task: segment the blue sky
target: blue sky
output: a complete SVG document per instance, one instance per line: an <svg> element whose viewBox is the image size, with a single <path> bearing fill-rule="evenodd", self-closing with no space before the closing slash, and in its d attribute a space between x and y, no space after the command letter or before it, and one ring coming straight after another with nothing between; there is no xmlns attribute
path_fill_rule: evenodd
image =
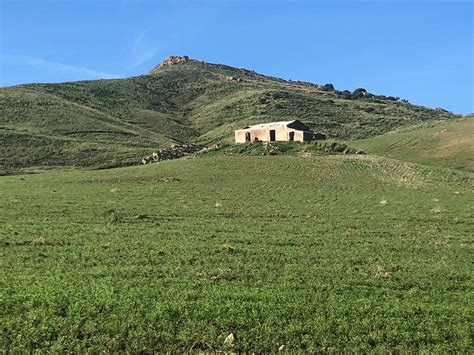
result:
<svg viewBox="0 0 474 355"><path fill-rule="evenodd" d="M128 77L146 72L168 55L187 55L196 59L251 69L261 73L289 79L333 84L340 90L362 87L373 93L397 96L408 99L413 103L434 107L442 107L457 113L474 112L473 1L439 0L400 1L392 0L367 1L253 0L151 1L129 0L116 1L84 0L69 1L35 0L0 0L0 85L6 86L32 82L55 82L102 78Z"/></svg>

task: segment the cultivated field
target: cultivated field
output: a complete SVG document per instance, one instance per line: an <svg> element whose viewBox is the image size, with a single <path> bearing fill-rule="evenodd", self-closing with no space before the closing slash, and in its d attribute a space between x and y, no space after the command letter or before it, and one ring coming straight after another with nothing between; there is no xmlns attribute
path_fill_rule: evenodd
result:
<svg viewBox="0 0 474 355"><path fill-rule="evenodd" d="M473 352L473 312L472 251L474 217L472 173L422 166L371 156L300 156L230 157L225 155L167 161L155 165L99 171L49 171L38 174L0 177L0 257L2 272L0 278L0 352L40 349L53 352L76 351L156 351L221 350L267 352L279 350L382 352L390 351Z"/></svg>
<svg viewBox="0 0 474 355"><path fill-rule="evenodd" d="M367 152L374 154L378 154L403 160L425 164L440 166L474 172L474 114L470 116L458 121L443 123L426 122L422 125L403 129L368 139L353 141L349 143L363 149Z"/></svg>

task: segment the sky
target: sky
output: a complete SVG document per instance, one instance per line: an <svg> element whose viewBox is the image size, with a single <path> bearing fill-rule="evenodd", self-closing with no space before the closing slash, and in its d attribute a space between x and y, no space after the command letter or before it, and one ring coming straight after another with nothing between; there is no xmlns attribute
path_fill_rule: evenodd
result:
<svg viewBox="0 0 474 355"><path fill-rule="evenodd" d="M395 96L407 99L412 103L435 108L441 107L462 115L474 111L474 85L473 28L474 1L438 0L352 0L285 0L177 0L173 1L113 0L0 0L0 87L35 82L58 82L104 78L121 78L145 73L169 55L187 55L194 59L246 68L268 75L323 84L331 83L339 90L352 90L362 87L373 93Z"/></svg>

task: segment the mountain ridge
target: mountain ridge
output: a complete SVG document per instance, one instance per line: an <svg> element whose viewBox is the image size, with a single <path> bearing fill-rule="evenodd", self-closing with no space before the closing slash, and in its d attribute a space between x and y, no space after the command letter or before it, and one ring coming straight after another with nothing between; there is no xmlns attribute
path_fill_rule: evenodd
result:
<svg viewBox="0 0 474 355"><path fill-rule="evenodd" d="M51 84L25 84L0 89L0 137L2 141L0 168L5 169L52 166L109 167L134 164L153 149L175 143L192 143L207 144L232 141L233 130L247 124L294 119L300 119L316 131L322 131L337 139L370 138L393 130L426 121L455 121L459 116L444 110L412 105L392 97L372 94L361 88L348 95L346 91L338 91L330 84L322 85L267 76L246 69L198 61L185 56L171 56L150 70L148 74L128 78L92 80Z"/></svg>

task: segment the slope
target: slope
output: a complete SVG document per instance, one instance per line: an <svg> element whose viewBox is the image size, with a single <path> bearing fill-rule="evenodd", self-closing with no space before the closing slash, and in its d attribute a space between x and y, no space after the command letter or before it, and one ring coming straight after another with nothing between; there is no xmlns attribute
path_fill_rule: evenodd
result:
<svg viewBox="0 0 474 355"><path fill-rule="evenodd" d="M147 151L176 142L212 143L231 140L233 130L246 124L278 120L301 119L312 128L342 139L372 137L399 127L408 126L424 121L441 120L454 120L457 116L440 109L434 110L414 105L384 96L375 96L359 91L355 100L345 99L342 92L310 83L290 81L269 77L244 69L186 59L178 62L166 61L146 75L124 79L85 81L57 84L33 84L2 88L0 92L0 132L2 140L1 152L3 169L14 169L35 166L87 166L92 167L126 165L139 160ZM16 143L19 136L24 144Z"/></svg>
<svg viewBox="0 0 474 355"><path fill-rule="evenodd" d="M474 172L474 116L471 115L462 120L450 123L432 124L388 133L383 135L368 139L351 141L350 144L361 149L369 153L377 154L413 162L441 166L468 171Z"/></svg>

